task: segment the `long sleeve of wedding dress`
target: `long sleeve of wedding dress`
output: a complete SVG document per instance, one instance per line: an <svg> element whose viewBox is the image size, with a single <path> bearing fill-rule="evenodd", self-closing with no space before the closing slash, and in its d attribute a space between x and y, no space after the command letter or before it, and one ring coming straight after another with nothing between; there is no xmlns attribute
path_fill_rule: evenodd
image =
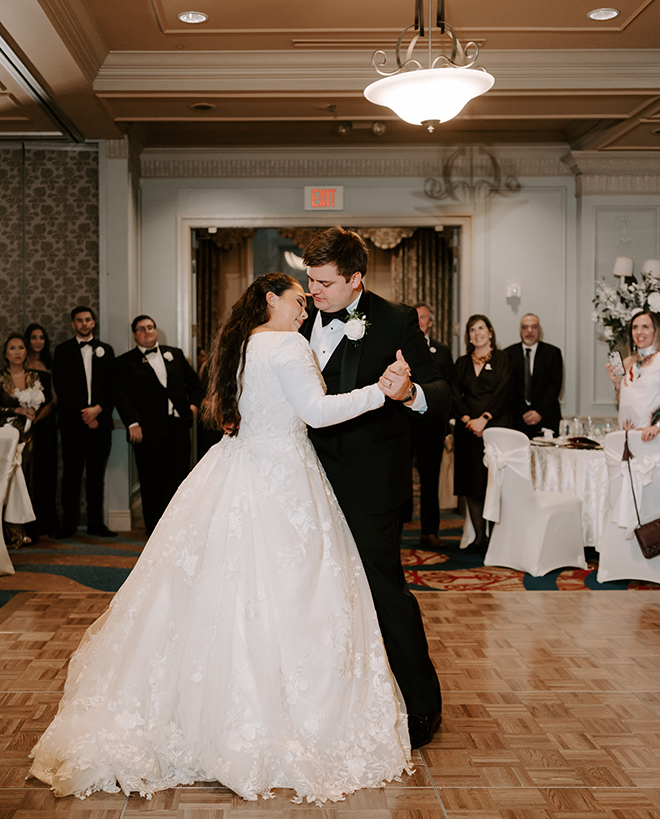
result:
<svg viewBox="0 0 660 819"><path fill-rule="evenodd" d="M49 784L57 795L87 796L96 791L150 794L182 784L215 780L248 800L272 796L272 788L292 788L296 801L333 802L362 787L377 787L411 769L406 717L401 697L388 665L370 593L355 543L308 437L306 423L331 424L380 406L383 397L376 386L342 396L325 396L323 382L306 340L294 333L258 333L249 340L240 401L241 422L238 434L212 447L179 488L142 552L140 559L104 615L89 628L72 659L58 713L33 750L32 775Z"/></svg>
<svg viewBox="0 0 660 819"><path fill-rule="evenodd" d="M324 382L313 353L307 341L298 334L287 335L281 344L275 360L281 385L287 399L298 416L308 425L314 428L328 426L345 421L383 405L385 397L376 384L338 395L326 395Z"/></svg>

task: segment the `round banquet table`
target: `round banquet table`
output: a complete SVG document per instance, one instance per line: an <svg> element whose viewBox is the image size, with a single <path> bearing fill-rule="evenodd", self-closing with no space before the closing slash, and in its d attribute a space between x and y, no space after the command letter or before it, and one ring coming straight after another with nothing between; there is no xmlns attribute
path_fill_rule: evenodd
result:
<svg viewBox="0 0 660 819"><path fill-rule="evenodd" d="M538 445L531 441L531 456L532 480L535 489L574 494L582 499L582 521L585 546L591 546L598 549L602 532L604 516L609 506L609 488L605 454L602 449L597 450L574 449L561 446Z"/></svg>

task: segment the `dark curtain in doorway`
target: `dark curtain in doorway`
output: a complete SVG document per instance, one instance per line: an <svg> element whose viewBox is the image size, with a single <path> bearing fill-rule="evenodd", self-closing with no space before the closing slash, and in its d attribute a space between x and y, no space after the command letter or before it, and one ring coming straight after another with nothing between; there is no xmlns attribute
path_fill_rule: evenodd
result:
<svg viewBox="0 0 660 819"><path fill-rule="evenodd" d="M392 267L394 289L397 295L404 303L412 305L423 302L429 305L434 319L432 333L435 338L451 347L453 342L454 268L454 257L457 250L454 246L453 231L448 236L434 228L417 228L411 238L403 238L399 245L393 250Z"/></svg>

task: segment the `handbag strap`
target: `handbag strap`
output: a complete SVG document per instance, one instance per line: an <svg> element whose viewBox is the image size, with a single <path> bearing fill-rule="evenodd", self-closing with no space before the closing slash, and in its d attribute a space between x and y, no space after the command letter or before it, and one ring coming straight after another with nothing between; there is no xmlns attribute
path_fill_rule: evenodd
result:
<svg viewBox="0 0 660 819"><path fill-rule="evenodd" d="M639 526L642 526L640 518L635 494L630 461L632 460L633 456L628 443L628 431L626 428L625 435L625 440L622 460L627 461L633 500L636 514Z"/></svg>

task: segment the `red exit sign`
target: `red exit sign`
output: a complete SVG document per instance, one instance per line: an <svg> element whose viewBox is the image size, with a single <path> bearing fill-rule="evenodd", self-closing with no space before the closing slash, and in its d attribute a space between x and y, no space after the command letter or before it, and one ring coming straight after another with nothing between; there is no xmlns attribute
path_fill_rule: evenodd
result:
<svg viewBox="0 0 660 819"><path fill-rule="evenodd" d="M343 210L343 196L344 190L342 186L328 187L305 186L304 191L304 210Z"/></svg>

